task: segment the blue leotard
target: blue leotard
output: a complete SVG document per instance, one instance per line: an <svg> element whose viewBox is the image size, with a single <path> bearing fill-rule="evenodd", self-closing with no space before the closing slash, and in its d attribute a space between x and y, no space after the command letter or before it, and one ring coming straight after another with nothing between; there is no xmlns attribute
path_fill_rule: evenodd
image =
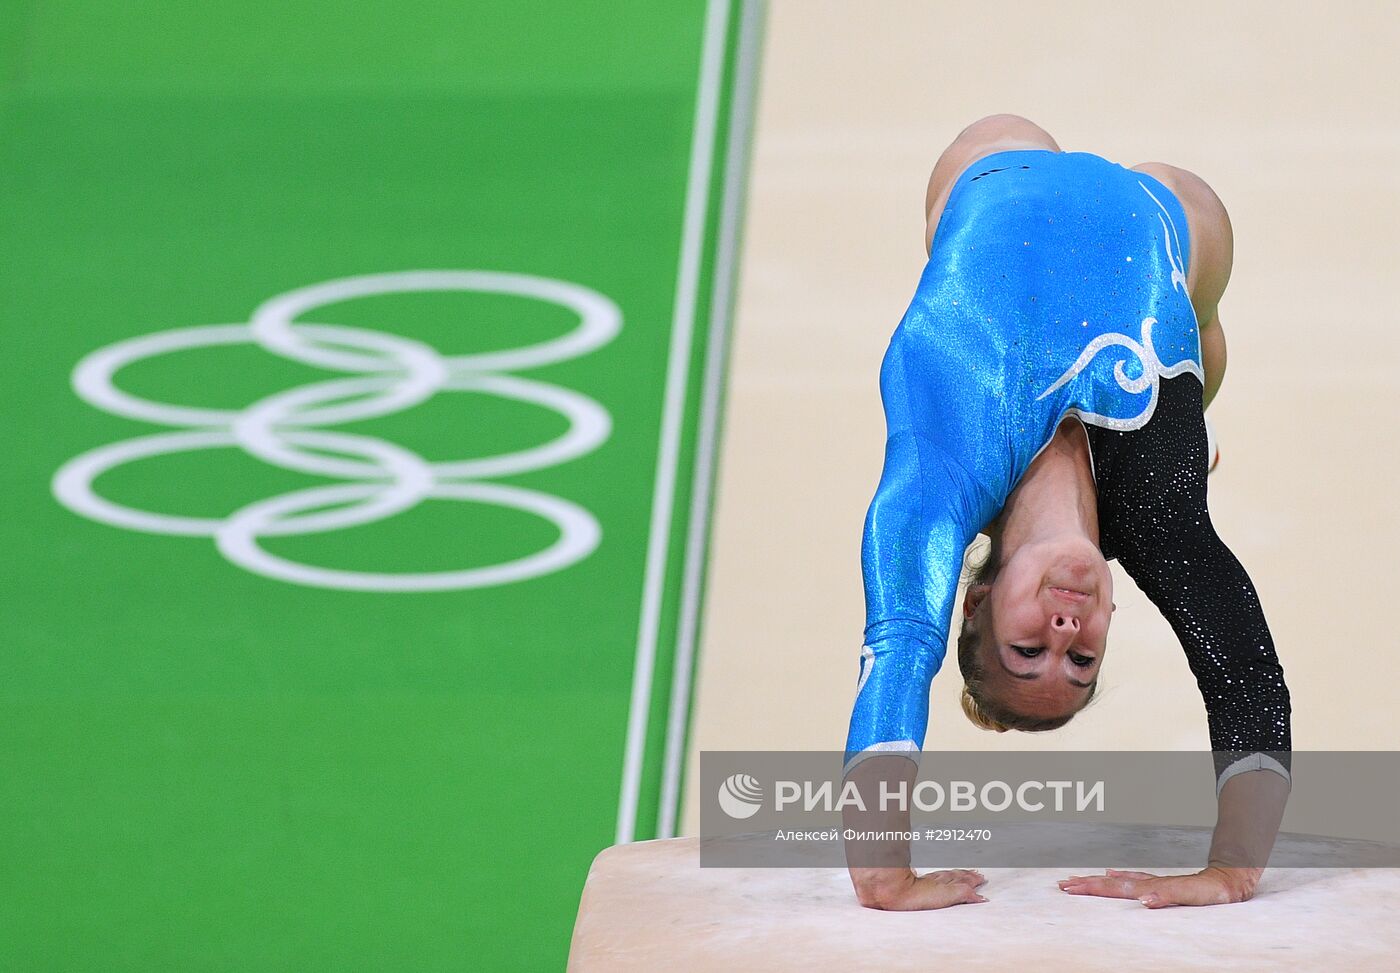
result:
<svg viewBox="0 0 1400 973"><path fill-rule="evenodd" d="M1238 564L1214 535L1204 511L1204 430L1200 409L1203 376L1198 325L1185 284L1191 246L1185 213L1175 195L1156 179L1089 153L1017 150L985 156L961 173L950 193L914 298L892 337L879 376L888 432L883 474L866 518L862 552L867 614L856 701L846 747L847 767L871 752L920 750L926 732L929 683L943 662L963 554L969 541L1000 512L1011 491L1066 416L1077 416L1090 431L1091 454L1102 441L1095 433L1124 435L1148 428L1168 380L1179 389L1172 401L1195 401L1152 427L1156 438L1177 443L1173 461L1200 466L1200 489L1185 490L1161 518L1174 525L1195 521L1189 544L1221 562ZM1162 536L1123 528L1123 563L1148 565ZM1277 666L1256 597L1252 605L1227 605L1229 612L1250 615L1249 639L1262 634L1271 679ZM1147 590L1169 618L1190 578L1173 578L1178 589ZM1186 646L1199 677L1210 647L1197 640ZM1101 504L1125 493L1097 475ZM1116 462L1124 486L1133 478L1134 459ZM1280 749L1271 738L1240 744L1245 749ZM1239 744L1216 734L1212 737L1221 747ZM1115 445L1116 455L1131 456L1132 448ZM1165 447L1140 452L1165 457Z"/></svg>

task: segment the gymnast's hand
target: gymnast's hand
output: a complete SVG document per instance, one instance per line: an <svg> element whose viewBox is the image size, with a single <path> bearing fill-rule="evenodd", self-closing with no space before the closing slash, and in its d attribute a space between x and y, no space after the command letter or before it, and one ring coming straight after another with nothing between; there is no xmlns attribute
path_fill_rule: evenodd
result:
<svg viewBox="0 0 1400 973"><path fill-rule="evenodd" d="M901 793L908 793L917 771L917 764L901 755L877 755L860 762L847 777L861 795L860 807L848 803L842 810L847 866L859 903L868 908L890 911L916 911L937 909L959 904L988 901L976 891L987 881L978 871L967 869L940 870L917 876L911 867L910 823L908 805L897 802L885 809L877 797L881 783L888 788L895 783L902 783Z"/></svg>
<svg viewBox="0 0 1400 973"><path fill-rule="evenodd" d="M1155 876L1149 873L1134 871L1107 870L1104 876L1073 876L1058 883L1060 889L1070 894L1136 899L1148 908L1162 908L1175 905L1196 906L1234 903L1246 901L1252 897L1263 869L1211 866L1197 873L1177 876Z"/></svg>
<svg viewBox="0 0 1400 973"><path fill-rule="evenodd" d="M917 877L912 869L852 868L851 873L860 904L868 908L889 911L916 911L937 909L959 904L988 901L976 890L987 881L978 871L967 869L936 870Z"/></svg>

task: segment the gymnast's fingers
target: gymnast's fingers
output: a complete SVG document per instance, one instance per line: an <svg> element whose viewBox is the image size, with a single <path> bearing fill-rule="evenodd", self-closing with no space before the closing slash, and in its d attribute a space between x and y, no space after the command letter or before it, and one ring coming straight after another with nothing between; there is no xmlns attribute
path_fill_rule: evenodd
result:
<svg viewBox="0 0 1400 973"><path fill-rule="evenodd" d="M1227 904L1238 900L1225 885L1208 876L1198 874L1156 880L1137 897L1144 906L1154 909L1175 906L1201 906Z"/></svg>
<svg viewBox="0 0 1400 973"><path fill-rule="evenodd" d="M916 909L936 909L959 904L974 904L989 901L976 890L986 879L970 879L946 880L947 873L933 873L915 880L911 902L918 903L909 907Z"/></svg>
<svg viewBox="0 0 1400 973"><path fill-rule="evenodd" d="M1101 876L1073 876L1057 883L1059 888L1069 894L1122 898L1137 898L1139 894L1139 887L1145 883L1143 879L1106 875Z"/></svg>
<svg viewBox="0 0 1400 973"><path fill-rule="evenodd" d="M928 873L922 877L934 881L947 884L965 884L975 888L985 884L986 878L978 871L971 869L952 869Z"/></svg>

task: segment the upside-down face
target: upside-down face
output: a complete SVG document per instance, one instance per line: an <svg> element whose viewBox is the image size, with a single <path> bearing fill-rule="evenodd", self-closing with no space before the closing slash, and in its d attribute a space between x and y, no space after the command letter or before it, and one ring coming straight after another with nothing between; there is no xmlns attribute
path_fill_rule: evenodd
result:
<svg viewBox="0 0 1400 973"><path fill-rule="evenodd" d="M965 612L979 615L978 625L985 626L979 649L982 693L1021 715L1037 718L1054 718L1075 712L1086 703L1102 663L1113 605L1112 577L1105 559L1095 545L1083 538L1066 538L1020 546L1007 560L990 585L976 585L968 590Z"/></svg>

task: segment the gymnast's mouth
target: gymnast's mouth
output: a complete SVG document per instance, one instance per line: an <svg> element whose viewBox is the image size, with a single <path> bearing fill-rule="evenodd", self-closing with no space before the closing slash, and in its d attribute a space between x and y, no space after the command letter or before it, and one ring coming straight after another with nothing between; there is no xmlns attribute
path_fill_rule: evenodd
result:
<svg viewBox="0 0 1400 973"><path fill-rule="evenodd" d="M1058 597L1076 604L1087 602L1093 596L1089 593L1056 586L1049 586L1048 590L1053 594Z"/></svg>

